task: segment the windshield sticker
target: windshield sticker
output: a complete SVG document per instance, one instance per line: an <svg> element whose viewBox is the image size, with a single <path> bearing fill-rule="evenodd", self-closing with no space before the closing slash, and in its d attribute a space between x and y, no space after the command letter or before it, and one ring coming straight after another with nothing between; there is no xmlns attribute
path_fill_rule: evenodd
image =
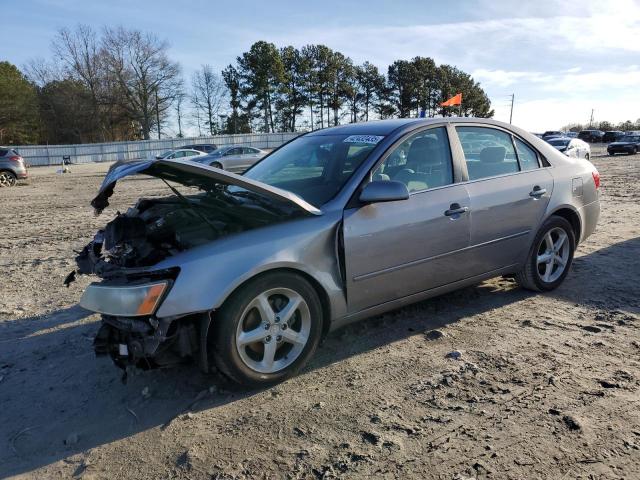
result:
<svg viewBox="0 0 640 480"><path fill-rule="evenodd" d="M385 136L369 135L352 135L343 140L344 143L361 143L370 144L374 145L380 142Z"/></svg>

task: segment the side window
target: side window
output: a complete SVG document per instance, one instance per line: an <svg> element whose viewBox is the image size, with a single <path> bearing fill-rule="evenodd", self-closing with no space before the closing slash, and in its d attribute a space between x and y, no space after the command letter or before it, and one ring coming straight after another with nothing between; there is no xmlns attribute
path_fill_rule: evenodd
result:
<svg viewBox="0 0 640 480"><path fill-rule="evenodd" d="M521 170L525 171L539 168L540 166L537 154L534 150L519 139L515 137L516 148L520 165Z"/></svg>
<svg viewBox="0 0 640 480"><path fill-rule="evenodd" d="M414 192L447 185L453 183L452 158L448 138L445 127L438 127L419 132L410 136L399 145L373 173L372 180L390 180L399 181L405 184L410 192Z"/></svg>
<svg viewBox="0 0 640 480"><path fill-rule="evenodd" d="M460 126L456 129L462 145L470 181L473 180L518 172L519 168L516 155L514 149L511 135L503 131L491 128L483 127Z"/></svg>
<svg viewBox="0 0 640 480"><path fill-rule="evenodd" d="M185 156L187 156L188 157L197 155L197 152L193 151L187 151L186 153L185 151Z"/></svg>

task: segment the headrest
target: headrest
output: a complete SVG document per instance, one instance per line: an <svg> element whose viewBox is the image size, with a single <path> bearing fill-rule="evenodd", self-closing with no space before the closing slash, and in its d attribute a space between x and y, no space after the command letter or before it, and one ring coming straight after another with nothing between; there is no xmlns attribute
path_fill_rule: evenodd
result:
<svg viewBox="0 0 640 480"><path fill-rule="evenodd" d="M420 165L424 166L431 165L438 165L442 163L442 156L443 152L440 144L435 138L429 137L422 137L414 140L411 145L407 157L407 165Z"/></svg>
<svg viewBox="0 0 640 480"><path fill-rule="evenodd" d="M480 161L486 163L499 163L504 162L506 154L506 148L502 146L492 146L483 148L480 153Z"/></svg>

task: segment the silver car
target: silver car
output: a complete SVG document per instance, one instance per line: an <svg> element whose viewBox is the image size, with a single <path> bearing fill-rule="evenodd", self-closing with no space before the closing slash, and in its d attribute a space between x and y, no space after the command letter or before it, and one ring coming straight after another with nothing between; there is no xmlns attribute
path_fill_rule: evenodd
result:
<svg viewBox="0 0 640 480"><path fill-rule="evenodd" d="M513 275L523 288L546 292L559 286L568 274L576 246L595 230L599 214L599 173L589 161L566 157L544 141L514 126L486 119L442 119L400 119L346 125L308 133L278 148L241 176L187 160L144 161L119 165L110 170L92 204L98 213L107 207L117 181L127 175L147 175L166 180L175 196L142 199L126 213L116 215L77 258L78 272L102 277L86 289L81 300L82 307L102 314L103 321L94 343L97 354L109 354L119 366L136 365L147 368L191 358L206 372L215 366L238 384L256 387L276 383L294 374L310 359L324 334L341 326L500 275Z"/></svg>
<svg viewBox="0 0 640 480"><path fill-rule="evenodd" d="M4 147L0 146L0 187L8 187L15 186L18 179L28 179L28 170L23 158L19 154L17 151L10 147Z"/></svg>
<svg viewBox="0 0 640 480"><path fill-rule="evenodd" d="M194 161L198 157L203 157L207 155L207 154L201 151L193 149L182 148L180 149L166 151L162 153L155 156L155 160L166 159L172 159L189 158Z"/></svg>
<svg viewBox="0 0 640 480"><path fill-rule="evenodd" d="M220 169L227 170L236 173L242 173L264 157L266 152L257 148L238 145L232 145L230 146L223 146L210 153L206 156L200 157L194 160L200 163Z"/></svg>
<svg viewBox="0 0 640 480"><path fill-rule="evenodd" d="M590 159L591 152L589 144L577 138L563 137L555 137L546 139L549 144L564 154L569 157L580 158L588 160Z"/></svg>

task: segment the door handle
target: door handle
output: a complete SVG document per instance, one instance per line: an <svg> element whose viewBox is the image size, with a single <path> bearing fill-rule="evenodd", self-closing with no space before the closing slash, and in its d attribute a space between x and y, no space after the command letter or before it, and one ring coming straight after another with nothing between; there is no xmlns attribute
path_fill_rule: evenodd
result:
<svg viewBox="0 0 640 480"><path fill-rule="evenodd" d="M469 208L465 206L461 206L457 203L454 203L450 205L449 209L444 212L445 217L446 216L453 216L462 214L469 211Z"/></svg>
<svg viewBox="0 0 640 480"><path fill-rule="evenodd" d="M547 190L536 185L537 186L534 186L532 191L529 194L530 197L538 198L542 196L547 193Z"/></svg>

